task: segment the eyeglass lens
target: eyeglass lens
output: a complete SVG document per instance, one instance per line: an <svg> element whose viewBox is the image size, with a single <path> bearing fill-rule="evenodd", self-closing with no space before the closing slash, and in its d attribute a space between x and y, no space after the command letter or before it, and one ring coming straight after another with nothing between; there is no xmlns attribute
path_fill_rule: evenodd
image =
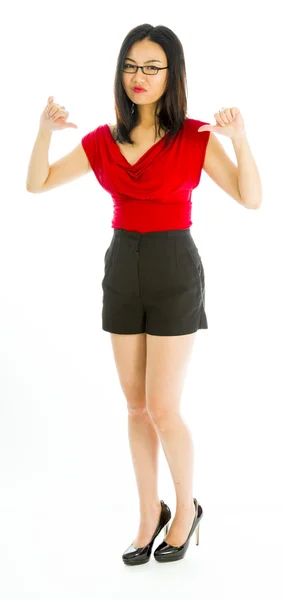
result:
<svg viewBox="0 0 282 600"><path fill-rule="evenodd" d="M157 73L159 69L155 66L150 65L148 66L144 66L143 68L143 72L148 75L155 74ZM128 63L124 65L123 70L125 72L129 73L133 73L137 71L137 70L136 66Z"/></svg>

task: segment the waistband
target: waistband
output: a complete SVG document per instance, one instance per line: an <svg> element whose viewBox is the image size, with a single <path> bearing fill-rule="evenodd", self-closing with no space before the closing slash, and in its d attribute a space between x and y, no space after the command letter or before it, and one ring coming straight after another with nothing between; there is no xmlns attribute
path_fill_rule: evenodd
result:
<svg viewBox="0 0 282 600"><path fill-rule="evenodd" d="M187 237L192 237L191 235L190 228L183 229L169 230L153 231L142 233L139 232L126 230L122 228L115 228L113 233L114 237L121 238L128 238L137 240L146 239L150 240L151 239L165 239L182 237L186 236Z"/></svg>

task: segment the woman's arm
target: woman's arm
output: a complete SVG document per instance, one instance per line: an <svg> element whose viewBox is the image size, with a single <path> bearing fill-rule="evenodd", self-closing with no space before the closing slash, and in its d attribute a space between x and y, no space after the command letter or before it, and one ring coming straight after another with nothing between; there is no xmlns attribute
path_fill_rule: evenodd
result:
<svg viewBox="0 0 282 600"><path fill-rule="evenodd" d="M232 141L238 164L238 185L241 197L248 208L254 208L256 209L260 207L262 202L262 186L259 173L248 141L246 135L245 135L240 138L234 138Z"/></svg>
<svg viewBox="0 0 282 600"><path fill-rule="evenodd" d="M41 188L48 177L50 167L48 161L48 155L52 132L39 129L33 148L29 163L26 184L26 189L31 192L36 192Z"/></svg>

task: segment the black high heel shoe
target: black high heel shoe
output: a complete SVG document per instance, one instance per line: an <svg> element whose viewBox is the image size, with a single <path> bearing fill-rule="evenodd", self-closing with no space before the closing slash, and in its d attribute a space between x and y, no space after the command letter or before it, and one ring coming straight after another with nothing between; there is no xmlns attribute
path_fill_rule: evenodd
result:
<svg viewBox="0 0 282 600"><path fill-rule="evenodd" d="M127 565L138 565L146 563L150 560L151 553L153 544L155 539L164 527L165 533L167 536L168 528L168 523L171 518L171 512L168 506L161 499L161 512L158 524L156 529L149 543L145 546L140 548L136 548L131 544L125 551L122 556L123 561Z"/></svg>
<svg viewBox="0 0 282 600"><path fill-rule="evenodd" d="M164 541L157 547L154 553L155 559L160 562L166 562L179 560L183 558L188 548L191 537L196 530L196 545L199 545L199 523L203 516L203 511L202 507L198 503L198 502L194 497L195 512L195 516L187 539L184 544L178 547L173 546L168 544Z"/></svg>

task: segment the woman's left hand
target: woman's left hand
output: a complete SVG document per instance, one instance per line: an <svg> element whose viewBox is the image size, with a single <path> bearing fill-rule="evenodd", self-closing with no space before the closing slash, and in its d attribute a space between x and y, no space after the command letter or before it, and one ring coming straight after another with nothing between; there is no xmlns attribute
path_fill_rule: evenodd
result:
<svg viewBox="0 0 282 600"><path fill-rule="evenodd" d="M223 108L214 115L217 124L213 126L211 125L205 125L201 126L198 130L199 132L206 131L210 131L221 134L232 139L243 137L247 136L246 135L244 122L239 109L235 107L230 108Z"/></svg>

